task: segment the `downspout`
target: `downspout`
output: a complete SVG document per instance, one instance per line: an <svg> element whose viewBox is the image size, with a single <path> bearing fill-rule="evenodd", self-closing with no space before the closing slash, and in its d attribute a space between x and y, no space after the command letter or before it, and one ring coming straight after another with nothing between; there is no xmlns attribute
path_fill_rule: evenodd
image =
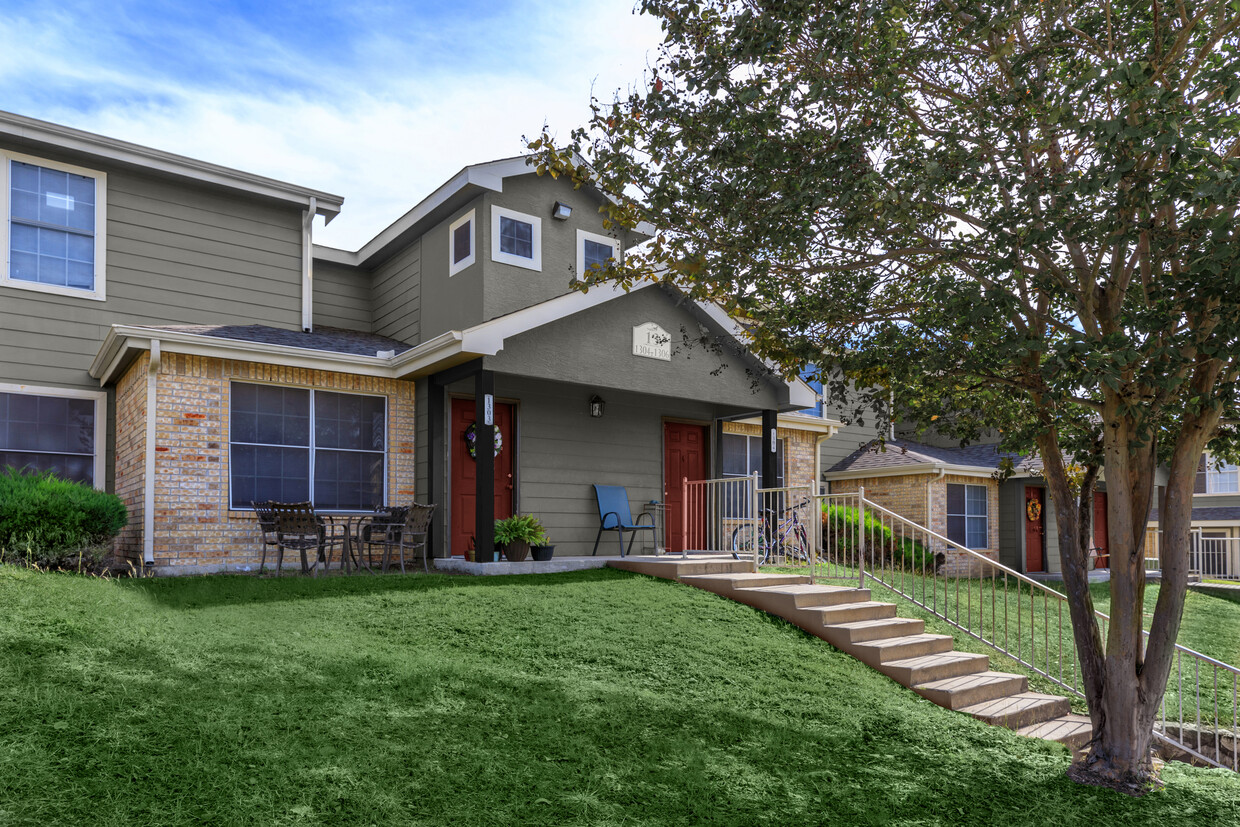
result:
<svg viewBox="0 0 1240 827"><path fill-rule="evenodd" d="M160 369L161 359L160 341L153 338L150 342L146 395L145 448L144 467L143 516L143 567L153 564L155 497L155 462L157 377Z"/></svg>
<svg viewBox="0 0 1240 827"><path fill-rule="evenodd" d="M947 473L945 467L940 466L937 471L937 476L928 479L927 484L925 522L925 529L933 530L931 522L932 496L933 484L943 480Z"/></svg>
<svg viewBox="0 0 1240 827"><path fill-rule="evenodd" d="M815 469L814 473L815 487L815 494L822 494L821 445L833 435L827 434L817 436L815 443Z"/></svg>
<svg viewBox="0 0 1240 827"><path fill-rule="evenodd" d="M313 249L313 222L317 212L317 201L316 197L310 197L308 209L303 212L302 225L302 240L303 244L302 263L302 294L301 327L304 332L311 332L313 328L313 290L312 271Z"/></svg>

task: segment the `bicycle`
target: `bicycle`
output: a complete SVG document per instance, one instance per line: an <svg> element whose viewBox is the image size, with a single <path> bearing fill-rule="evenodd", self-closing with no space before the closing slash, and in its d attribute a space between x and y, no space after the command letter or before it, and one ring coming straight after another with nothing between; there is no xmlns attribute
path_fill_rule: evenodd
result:
<svg viewBox="0 0 1240 827"><path fill-rule="evenodd" d="M798 515L798 510L808 505L808 499L777 512L773 509L763 509L757 532L758 565L770 565L774 558L782 558L784 564L806 565L810 563L810 545L807 532ZM753 522L747 522L734 530L731 538L733 555L752 555L755 547L754 528ZM773 536L776 542L770 542Z"/></svg>

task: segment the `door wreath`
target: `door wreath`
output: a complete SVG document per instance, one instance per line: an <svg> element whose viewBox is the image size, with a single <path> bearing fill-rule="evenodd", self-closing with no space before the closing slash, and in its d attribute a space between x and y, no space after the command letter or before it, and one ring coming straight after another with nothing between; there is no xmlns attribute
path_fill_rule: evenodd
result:
<svg viewBox="0 0 1240 827"><path fill-rule="evenodd" d="M1027 517L1029 521L1036 522L1040 519L1042 512L1042 507L1041 502L1035 499L1031 499L1027 501Z"/></svg>
<svg viewBox="0 0 1240 827"><path fill-rule="evenodd" d="M470 458L476 460L476 451L477 433L476 422L469 424L464 433L464 437ZM503 445L503 440L501 432L498 427L493 427L494 442L494 456L498 456L501 452Z"/></svg>

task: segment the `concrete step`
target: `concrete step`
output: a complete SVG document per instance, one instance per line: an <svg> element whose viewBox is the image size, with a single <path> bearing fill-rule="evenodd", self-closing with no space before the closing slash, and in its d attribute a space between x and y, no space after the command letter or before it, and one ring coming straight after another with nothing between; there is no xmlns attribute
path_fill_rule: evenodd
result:
<svg viewBox="0 0 1240 827"><path fill-rule="evenodd" d="M664 579L679 580L684 576L695 575L740 573L753 571L752 561L734 560L729 554L711 557L683 558L660 556L633 556L612 559L606 564L610 567Z"/></svg>
<svg viewBox="0 0 1240 827"><path fill-rule="evenodd" d="M734 597L737 590L758 587L789 586L794 585L809 584L810 578L806 576L779 574L769 574L749 572L736 572L732 573L681 575L680 582L728 597Z"/></svg>
<svg viewBox="0 0 1240 827"><path fill-rule="evenodd" d="M749 586L738 590L734 597L748 605L791 619L789 613L801 609L864 602L870 599L870 590L847 587L807 584L771 586Z"/></svg>
<svg viewBox="0 0 1240 827"><path fill-rule="evenodd" d="M1024 675L988 671L937 680L911 687L915 692L940 706L954 710L1027 691L1028 681Z"/></svg>
<svg viewBox="0 0 1240 827"><path fill-rule="evenodd" d="M894 618L897 613L896 604L866 601L864 602L843 604L832 606L817 606L798 610L798 615L819 620L824 627L860 621Z"/></svg>
<svg viewBox="0 0 1240 827"><path fill-rule="evenodd" d="M847 622L825 626L826 638L835 645L843 647L864 642L919 635L924 632L925 625L923 620L894 617Z"/></svg>
<svg viewBox="0 0 1240 827"><path fill-rule="evenodd" d="M954 643L951 635L923 634L914 635L875 640L840 647L868 665L876 668L881 664L926 655L943 653L953 650Z"/></svg>
<svg viewBox="0 0 1240 827"><path fill-rule="evenodd" d="M1017 733L1024 736L1059 742L1074 750L1082 749L1092 737L1092 723L1088 716L1073 714L1067 714L1062 716L1017 729Z"/></svg>
<svg viewBox="0 0 1240 827"><path fill-rule="evenodd" d="M1014 730L1018 729L1070 714L1072 709L1069 700L1065 697L1029 692L1024 692L972 705L961 707L957 711L970 715L988 724L1007 727Z"/></svg>
<svg viewBox="0 0 1240 827"><path fill-rule="evenodd" d="M888 661L880 664L876 668L897 682L907 687L944 679L985 672L989 666L989 656L982 654L950 651L945 653L938 653Z"/></svg>

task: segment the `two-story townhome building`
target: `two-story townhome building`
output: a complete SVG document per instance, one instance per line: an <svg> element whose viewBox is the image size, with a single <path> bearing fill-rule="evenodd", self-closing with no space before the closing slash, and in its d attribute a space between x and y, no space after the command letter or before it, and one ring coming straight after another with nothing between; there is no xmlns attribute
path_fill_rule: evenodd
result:
<svg viewBox="0 0 1240 827"><path fill-rule="evenodd" d="M310 501L321 511L359 514L383 503L434 502L438 507L431 541L436 556L489 545L491 518L521 511L541 516L562 554L590 553L599 522L591 483L625 485L636 510L649 500L666 504L667 545L676 550L680 481L765 468L769 483L814 482L818 447L839 425L812 412L818 399L801 380L778 377L744 348L734 320L663 285L573 291L572 277L640 243L646 236L605 230L599 193L533 174L522 157L467 167L356 252L313 245L314 218L331 219L342 207L341 197L22 117L0 113L0 185L6 194L0 237L7 255L0 281L0 320L7 351L0 367L0 465L46 469L117 492L131 509L120 551L163 572L254 568L258 561L255 500ZM489 458L479 437L492 422L496 432ZM780 461L763 463L768 448Z"/></svg>

